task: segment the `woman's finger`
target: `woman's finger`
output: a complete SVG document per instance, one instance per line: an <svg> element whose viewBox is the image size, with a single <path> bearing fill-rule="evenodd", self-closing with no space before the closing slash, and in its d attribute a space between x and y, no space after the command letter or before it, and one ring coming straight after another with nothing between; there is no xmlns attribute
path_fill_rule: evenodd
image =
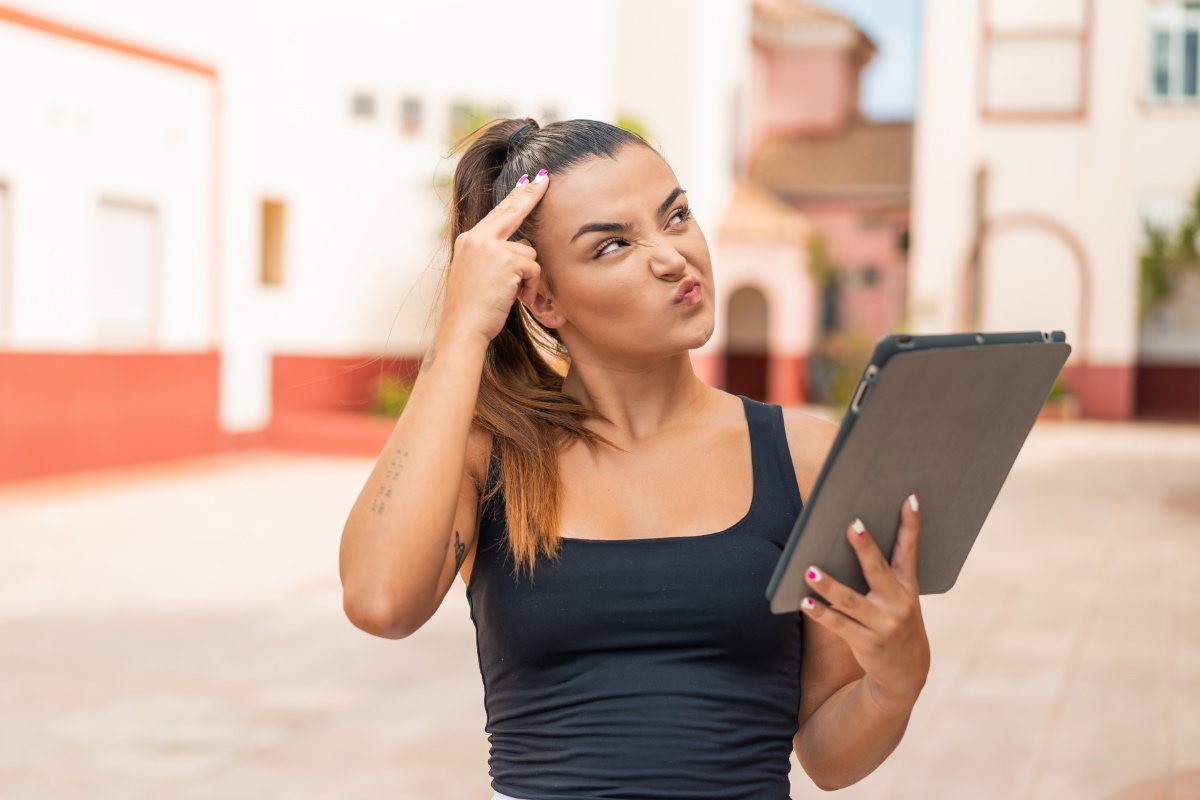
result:
<svg viewBox="0 0 1200 800"><path fill-rule="evenodd" d="M532 181L526 176L522 176L522 181L517 184L511 192L476 225L474 229L499 239L508 239L517 231L528 215L545 194L548 187L548 173L543 168Z"/></svg>
<svg viewBox="0 0 1200 800"><path fill-rule="evenodd" d="M877 606L861 594L826 574L818 568L814 566L807 569L805 577L807 584L815 590L835 609L868 628L875 628L882 613Z"/></svg>
<svg viewBox="0 0 1200 800"><path fill-rule="evenodd" d="M801 602L801 610L807 617L836 634L850 645L852 649L860 647L865 643L868 631L863 625L829 606L821 601L811 597L805 597Z"/></svg>
<svg viewBox="0 0 1200 800"><path fill-rule="evenodd" d="M504 242L503 245L511 252L521 257L535 262L537 257L536 251L525 239L518 242Z"/></svg>
<svg viewBox="0 0 1200 800"><path fill-rule="evenodd" d="M901 510L901 522L892 557L892 566L898 580L908 588L919 592L917 569L918 562L917 555L921 520L917 495L913 493L903 502Z"/></svg>
<svg viewBox="0 0 1200 800"><path fill-rule="evenodd" d="M886 598L892 598L900 592L900 586L890 564L883 555L873 537L867 532L861 519L856 519L848 529L847 537L857 556L870 589L874 592Z"/></svg>

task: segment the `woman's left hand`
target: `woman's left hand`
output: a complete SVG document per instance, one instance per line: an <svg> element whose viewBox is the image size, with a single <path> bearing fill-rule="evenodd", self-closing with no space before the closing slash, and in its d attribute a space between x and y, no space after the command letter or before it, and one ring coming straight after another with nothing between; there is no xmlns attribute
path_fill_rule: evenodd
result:
<svg viewBox="0 0 1200 800"><path fill-rule="evenodd" d="M930 661L930 651L921 613L916 568L920 517L915 493L901 505L901 522L890 565L859 519L848 528L847 537L856 553L870 588L865 596L830 577L814 566L806 572L806 582L829 603L806 597L801 609L813 621L829 629L846 642L865 674L863 681L870 697L884 712L905 715L912 709L927 677Z"/></svg>

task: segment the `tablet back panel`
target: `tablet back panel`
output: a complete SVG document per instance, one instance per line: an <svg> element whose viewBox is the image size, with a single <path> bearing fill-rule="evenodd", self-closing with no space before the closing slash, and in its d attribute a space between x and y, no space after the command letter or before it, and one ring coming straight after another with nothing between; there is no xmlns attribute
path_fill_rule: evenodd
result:
<svg viewBox="0 0 1200 800"><path fill-rule="evenodd" d="M1071 348L1065 342L1037 342L939 348L896 353L888 358L858 410L849 412L812 494L794 528L766 594L776 614L798 610L803 597L815 594L804 581L804 572L813 565L864 594L869 590L845 532L857 516L890 559L898 528L902 501L915 490L919 496L923 522L918 547L918 579L922 593L942 593L952 586Z"/></svg>

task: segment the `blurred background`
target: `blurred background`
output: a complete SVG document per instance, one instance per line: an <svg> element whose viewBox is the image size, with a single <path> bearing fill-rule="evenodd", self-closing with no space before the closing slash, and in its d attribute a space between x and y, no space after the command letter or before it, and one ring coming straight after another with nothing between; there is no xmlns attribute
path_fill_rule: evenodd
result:
<svg viewBox="0 0 1200 800"><path fill-rule="evenodd" d="M647 136L674 166L711 245L717 284L717 331L692 360L703 379L728 391L837 419L876 340L884 333L1063 329L1074 350L954 592L926 600L935 667L905 743L881 770L842 795L861 798L1200 798L1200 154L1200 3L1166 0L520 0L281 2L277 0L0 0L0 635L0 795L7 797L487 797L487 743L473 633L460 585L425 629L403 642L373 641L341 619L335 548L346 513L396 419L433 328L432 293L445 258L445 206L454 142L496 116L605 119ZM821 794L794 768L796 798Z"/></svg>

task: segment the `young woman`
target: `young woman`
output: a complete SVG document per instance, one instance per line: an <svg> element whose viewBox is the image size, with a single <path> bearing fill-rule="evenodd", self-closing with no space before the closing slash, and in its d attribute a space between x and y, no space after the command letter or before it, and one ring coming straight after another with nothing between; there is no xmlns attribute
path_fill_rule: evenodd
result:
<svg viewBox="0 0 1200 800"><path fill-rule="evenodd" d="M898 510L901 533L890 564L856 520L846 529L872 587L864 597L812 568L807 580L830 603L815 602L799 614L773 615L765 597L766 584L836 432L828 423L713 389L695 377L688 356L713 334L715 293L709 250L672 169L642 138L604 123L580 119L538 127L531 119L495 122L470 141L456 169L451 212L452 247L440 321L404 412L349 516L340 549L345 610L353 624L379 637L407 637L433 615L458 573L465 582L476 630L491 745L490 769L497 798L536 800L591 798L787 798L790 752L818 785L828 790L852 784L874 770L898 744L928 672L929 655L914 575L920 512L914 495Z"/></svg>

